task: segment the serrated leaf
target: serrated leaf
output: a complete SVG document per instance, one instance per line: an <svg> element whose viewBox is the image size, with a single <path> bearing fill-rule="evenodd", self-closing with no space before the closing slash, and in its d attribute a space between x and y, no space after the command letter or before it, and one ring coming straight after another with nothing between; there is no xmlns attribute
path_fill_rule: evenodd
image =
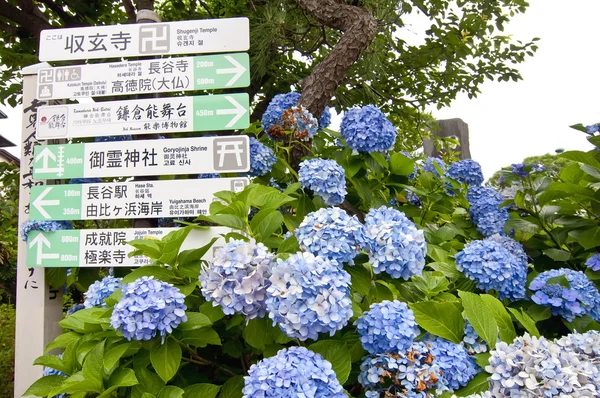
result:
<svg viewBox="0 0 600 398"><path fill-rule="evenodd" d="M462 302L467 318L477 334L486 342L491 349L495 348L497 337L498 339L498 326L493 315L483 300L479 295L472 293L459 291L458 293L462 300Z"/></svg>
<svg viewBox="0 0 600 398"><path fill-rule="evenodd" d="M64 376L52 375L50 376L45 376L35 381L25 392L22 396L29 396L33 395L35 396L44 397L48 395L51 391L62 385L65 380L66 380Z"/></svg>
<svg viewBox="0 0 600 398"><path fill-rule="evenodd" d="M243 376L234 376L227 380L221 388L221 392L220 393L219 398L242 398L243 394L242 395L242 390L244 386L244 380Z"/></svg>
<svg viewBox="0 0 600 398"><path fill-rule="evenodd" d="M219 392L221 388L221 386L205 383L199 383L201 384L196 384L186 387L182 398L215 398Z"/></svg>
<svg viewBox="0 0 600 398"><path fill-rule="evenodd" d="M179 368L182 356L182 350L180 346L174 338L168 337L164 343L165 344L155 344L150 351L150 357L152 365L157 373L166 384L177 372Z"/></svg>
<svg viewBox="0 0 600 398"><path fill-rule="evenodd" d="M436 302L430 301L428 302L420 302L408 304L414 313L417 323L424 329L433 334L454 342L458 344L462 341L463 334L464 322L460 310L453 304L449 302Z"/></svg>
<svg viewBox="0 0 600 398"><path fill-rule="evenodd" d="M187 322L182 323L178 326L178 330L187 331L191 330L200 329L207 326L211 326L212 324L211 320L205 315L201 313L195 312L186 312Z"/></svg>
<svg viewBox="0 0 600 398"><path fill-rule="evenodd" d="M536 326L534 321L521 309L521 311L513 308L507 308L519 322L527 331L531 335L536 337L540 337L540 334Z"/></svg>
<svg viewBox="0 0 600 398"><path fill-rule="evenodd" d="M500 339L504 342L511 344L517 336L512 319L510 315L502 303L502 302L493 296L488 294L481 294L480 296L489 309L493 314L499 329Z"/></svg>

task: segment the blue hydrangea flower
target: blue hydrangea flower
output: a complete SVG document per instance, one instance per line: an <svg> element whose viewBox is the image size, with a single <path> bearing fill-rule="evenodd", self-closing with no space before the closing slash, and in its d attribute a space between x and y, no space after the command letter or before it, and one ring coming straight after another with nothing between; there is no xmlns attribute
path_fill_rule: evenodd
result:
<svg viewBox="0 0 600 398"><path fill-rule="evenodd" d="M593 125L589 125L585 127L587 132L589 135L593 135L599 131L600 131L600 124L595 124Z"/></svg>
<svg viewBox="0 0 600 398"><path fill-rule="evenodd" d="M595 330L591 330L585 333L573 333L556 340L556 342L563 350L573 352L586 357L586 360L597 366L600 365L600 332Z"/></svg>
<svg viewBox="0 0 600 398"><path fill-rule="evenodd" d="M595 319L600 320L600 294L597 288L587 277L583 272L564 268L563 269L551 270L539 274L531 283L529 289L535 292L531 298L535 303L550 307L554 315L561 316L570 322L579 316L589 315ZM559 283L561 281L552 281L548 283L551 278L563 276L568 282L569 286L564 286Z"/></svg>
<svg viewBox="0 0 600 398"><path fill-rule="evenodd" d="M99 178L71 178L68 183L71 184L82 184L97 183L101 183L103 179Z"/></svg>
<svg viewBox="0 0 600 398"><path fill-rule="evenodd" d="M369 398L390 397L411 397L426 398L434 396L435 390L443 391L442 378L442 372L429 344L421 342L415 342L407 348L398 352L365 357L360 367L361 372L358 378L359 383L365 388L365 396Z"/></svg>
<svg viewBox="0 0 600 398"><path fill-rule="evenodd" d="M179 290L171 284L145 276L121 287L124 293L122 298L115 306L111 318L111 326L122 333L127 340L150 340L159 333L163 338L181 323L188 321L185 312L187 308L184 302L185 297Z"/></svg>
<svg viewBox="0 0 600 398"><path fill-rule="evenodd" d="M397 133L395 127L377 107L373 105L367 105L360 108L354 108L347 111L345 113L340 126L340 131L348 147L359 152L383 152L392 148L396 140Z"/></svg>
<svg viewBox="0 0 600 398"><path fill-rule="evenodd" d="M300 141L308 141L318 132L318 122L308 110L301 106L294 106L285 111L284 111L280 119L281 123L268 130L268 135L272 138L278 139L283 137L283 131L293 131L293 138Z"/></svg>
<svg viewBox="0 0 600 398"><path fill-rule="evenodd" d="M489 240L476 240L466 245L463 250L456 255L456 261L457 269L462 272L470 279L476 282L477 287L486 292L493 289L497 291L501 300L506 298L512 301L518 300L525 297L525 288L527 273L527 265L520 261L499 243Z"/></svg>
<svg viewBox="0 0 600 398"><path fill-rule="evenodd" d="M442 173L446 173L446 166L445 162L441 159L436 157L429 157L427 158L426 158L424 163L422 167L422 171L424 172L428 172L432 173L437 176L440 177L440 173L438 171L436 167L436 165L441 169Z"/></svg>
<svg viewBox="0 0 600 398"><path fill-rule="evenodd" d="M281 124L280 119L284 112L297 104L301 94L297 92L290 92L288 93L275 95L270 102L262 116L261 123L264 130L268 132L271 128L277 124Z"/></svg>
<svg viewBox="0 0 600 398"><path fill-rule="evenodd" d="M524 264L528 264L528 257L522 245L522 244L507 236L498 234L494 234L485 239L488 240L493 241L500 244L512 254L521 262Z"/></svg>
<svg viewBox="0 0 600 398"><path fill-rule="evenodd" d="M365 233L366 249L369 254L371 264L376 274L386 272L394 278L402 278L406 280L415 275L421 275L425 264L425 256L427 252L427 247L424 237L423 231L418 229L414 223L405 216L405 214L395 209L383 206L378 209L371 209L365 219Z"/></svg>
<svg viewBox="0 0 600 398"><path fill-rule="evenodd" d="M287 336L304 341L308 339L317 340L319 333L328 333L333 334L344 327L352 316L352 303L350 297L350 275L335 261L305 252L292 255L286 260L278 259L276 264L272 267L270 280L271 286L267 289L268 297L266 301L270 319L282 329Z"/></svg>
<svg viewBox="0 0 600 398"><path fill-rule="evenodd" d="M486 371L491 374L489 378L491 395L495 397L505 396L509 397L594 397L599 396L598 384L593 384L597 380L598 368L592 365L582 356L542 337L538 338L530 336L526 333L523 337L517 337L511 345L500 341L492 351Z"/></svg>
<svg viewBox="0 0 600 398"><path fill-rule="evenodd" d="M315 255L334 260L340 263L351 263L355 256L361 252L364 243L363 226L355 216L350 217L345 211L337 207L331 208L323 208L308 214L298 228L294 231L301 248Z"/></svg>
<svg viewBox="0 0 600 398"><path fill-rule="evenodd" d="M220 175L216 173L200 173L197 178L200 179L207 179L220 178Z"/></svg>
<svg viewBox="0 0 600 398"><path fill-rule="evenodd" d="M600 253L597 253L592 256L586 261L585 265L593 271L600 271Z"/></svg>
<svg viewBox="0 0 600 398"><path fill-rule="evenodd" d="M517 163L511 165L511 169L512 173L520 176L524 177L528 175L528 173L525 169L527 165L523 163Z"/></svg>
<svg viewBox="0 0 600 398"><path fill-rule="evenodd" d="M470 216L480 233L485 236L504 233L504 226L509 217L507 208L499 208L502 201L502 197L500 193L496 191L492 188L480 186L472 186L468 188L467 199L470 203Z"/></svg>
<svg viewBox="0 0 600 398"><path fill-rule="evenodd" d="M96 142L107 142L124 141L128 141L132 140L132 136L130 135L120 135L118 136L103 136L95 137L94 140Z"/></svg>
<svg viewBox="0 0 600 398"><path fill-rule="evenodd" d="M487 344L477 333L469 321L465 319L464 328L464 336L462 341L468 353L471 355L488 352L489 348Z"/></svg>
<svg viewBox="0 0 600 398"><path fill-rule="evenodd" d="M274 256L264 244L253 241L248 242L232 239L224 246L216 250L213 260L202 268L199 278L201 285L201 291L206 300L212 302L214 306L220 306L226 315L237 313L245 315L247 319L262 318L266 312L266 290L270 285L269 276Z"/></svg>
<svg viewBox="0 0 600 398"><path fill-rule="evenodd" d="M422 206L422 203L420 197L416 195L416 194L409 190L407 190L407 193L406 198L408 201L410 203L415 206L420 207Z"/></svg>
<svg viewBox="0 0 600 398"><path fill-rule="evenodd" d="M29 232L33 230L37 230L47 232L52 232L58 230L63 230L72 229L72 225L71 221L48 221L28 220L21 225L20 232L22 240L26 242L28 240L28 236Z"/></svg>
<svg viewBox="0 0 600 398"><path fill-rule="evenodd" d="M295 346L280 350L275 356L266 358L251 366L247 374L244 378L243 398L282 398L286 397L325 398L347 398L343 388L338 381L330 363L320 355L313 352L304 347Z"/></svg>
<svg viewBox="0 0 600 398"><path fill-rule="evenodd" d="M360 336L361 342L366 351L373 355L388 353L404 352L409 349L414 339L418 336L420 331L415 319L413 311L409 309L406 303L397 300L391 301L385 300L379 303L372 304L369 309L360 317L354 323Z"/></svg>
<svg viewBox="0 0 600 398"><path fill-rule="evenodd" d="M252 176L261 176L269 172L277 160L272 149L263 144L254 137L250 137L250 169L248 174Z"/></svg>
<svg viewBox="0 0 600 398"><path fill-rule="evenodd" d="M441 382L448 391L452 392L464 386L479 373L480 369L472 356L470 356L465 348L462 344L457 344L439 337L430 335L426 342L430 344L431 348L431 352L435 358L435 362L439 367L442 372Z"/></svg>
<svg viewBox="0 0 600 398"><path fill-rule="evenodd" d="M319 130L321 130L328 127L331 123L331 109L328 105L323 111L319 119L318 126Z"/></svg>
<svg viewBox="0 0 600 398"><path fill-rule="evenodd" d="M63 377L66 379L68 376L64 373L53 368L48 367L44 367L43 370L43 376L58 376ZM61 394L56 395L52 398L64 398L69 397L69 394L65 393L61 393ZM62 359L62 354L59 354L58 357Z"/></svg>
<svg viewBox="0 0 600 398"><path fill-rule="evenodd" d="M326 159L314 158L300 162L299 177L299 181L305 189L309 189L322 198L328 206L333 206L338 205L342 203L347 193L346 188L345 171L336 161Z"/></svg>
<svg viewBox="0 0 600 398"><path fill-rule="evenodd" d="M459 182L464 183L467 185L480 185L483 183L484 179L482 172L481 167L479 163L470 159L464 159L450 165L445 175Z"/></svg>
<svg viewBox="0 0 600 398"><path fill-rule="evenodd" d="M69 308L66 313L67 316L71 315L85 308L84 304L78 303Z"/></svg>
<svg viewBox="0 0 600 398"><path fill-rule="evenodd" d="M110 276L108 276L99 281L96 281L89 286L88 290L84 294L85 298L84 305L85 308L99 307L98 306L106 307L105 300L107 298L115 292L122 282L122 278L117 278Z"/></svg>

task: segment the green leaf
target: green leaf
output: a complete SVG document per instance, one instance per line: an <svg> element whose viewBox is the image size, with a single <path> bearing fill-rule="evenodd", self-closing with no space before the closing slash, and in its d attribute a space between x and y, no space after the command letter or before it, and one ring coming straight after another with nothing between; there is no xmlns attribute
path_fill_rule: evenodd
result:
<svg viewBox="0 0 600 398"><path fill-rule="evenodd" d="M44 355L35 359L33 364L50 368L60 371L66 374L71 374L71 368L65 364L65 361L59 357L55 355Z"/></svg>
<svg viewBox="0 0 600 398"><path fill-rule="evenodd" d="M158 259L162 254L162 242L158 240L154 239L140 239L136 240L128 241L128 244L143 252L146 256L154 260Z"/></svg>
<svg viewBox="0 0 600 398"><path fill-rule="evenodd" d="M109 380L109 387L97 398L107 398L111 397L112 393L119 388L124 387L129 387L137 385L138 383L135 373L132 369L122 367L115 370L112 374Z"/></svg>
<svg viewBox="0 0 600 398"><path fill-rule="evenodd" d="M489 384L488 379L490 375L485 372L481 372L464 387L454 392L457 396L462 397L479 393L489 390Z"/></svg>
<svg viewBox="0 0 600 398"><path fill-rule="evenodd" d="M550 248L543 251L543 254L547 256L556 261L567 261L571 258L571 254L567 251L561 250L554 248Z"/></svg>
<svg viewBox="0 0 600 398"><path fill-rule="evenodd" d="M163 263L171 265L175 265L176 260L180 250L181 246L191 231L193 227L189 226L187 227L181 228L170 233L163 237L162 241L164 245L161 257L157 260Z"/></svg>
<svg viewBox="0 0 600 398"><path fill-rule="evenodd" d="M199 312L205 315L209 318L212 323L214 323L221 319L225 316L220 306L216 306L209 302L204 302L200 307Z"/></svg>
<svg viewBox="0 0 600 398"><path fill-rule="evenodd" d="M366 352L364 349L360 340L360 336L355 332L346 332L342 337L342 341L346 344L348 349L350 353L352 363L359 361L362 359Z"/></svg>
<svg viewBox="0 0 600 398"><path fill-rule="evenodd" d="M436 302L431 301L427 302L410 303L409 306L414 312L417 323L428 332L459 344L462 340L463 334L464 322L460 310L453 304L449 302Z"/></svg>
<svg viewBox="0 0 600 398"><path fill-rule="evenodd" d="M527 331L531 335L536 337L540 337L540 334L536 326L534 321L521 309L521 311L513 308L507 308L512 314Z"/></svg>
<svg viewBox="0 0 600 398"><path fill-rule="evenodd" d="M180 398L184 395L185 391L184 390L180 388L175 386L170 385L162 388L159 392L156 398ZM200 396L198 397L202 397L204 396Z"/></svg>
<svg viewBox="0 0 600 398"><path fill-rule="evenodd" d="M568 322L563 319L563 323L568 327L571 332L585 333L591 330L596 330L596 331L600 330L600 324L587 315L582 317L576 317L572 322Z"/></svg>
<svg viewBox="0 0 600 398"><path fill-rule="evenodd" d="M271 321L267 317L263 318L257 318L250 320L245 327L243 332L243 336L246 342L251 346L260 349L261 351L264 350L266 344L270 344L273 342L270 331L271 327L270 326Z"/></svg>
<svg viewBox="0 0 600 398"><path fill-rule="evenodd" d="M293 235L288 238L284 240L281 244L278 249L278 253L296 253L301 250L299 244L295 235Z"/></svg>
<svg viewBox="0 0 600 398"><path fill-rule="evenodd" d="M53 350L57 348L63 348L63 349L77 341L82 335L78 333L72 332L67 332L69 333L64 333L56 337L53 342L50 343L45 347L44 352L46 354Z"/></svg>
<svg viewBox="0 0 600 398"><path fill-rule="evenodd" d="M483 340L487 342L491 350L495 347L498 336L498 326L493 315L481 297L477 294L460 291L458 293L462 300L462 302L467 318L476 332Z"/></svg>
<svg viewBox="0 0 600 398"><path fill-rule="evenodd" d="M493 314L499 328L500 338L503 342L512 343L517 336L512 319L502 302L493 296L488 294L481 294L480 297L484 301L488 308Z"/></svg>
<svg viewBox="0 0 600 398"><path fill-rule="evenodd" d="M192 331L186 333L183 341L190 345L203 348L209 344L214 345L221 345L221 340L218 334L215 330L210 327L206 327L204 328Z"/></svg>
<svg viewBox="0 0 600 398"><path fill-rule="evenodd" d="M154 279L160 280L165 282L169 282L175 278L175 274L171 271L163 267L159 266L146 266L135 269L132 272L123 277L122 284L130 283L141 277L146 276L154 276Z"/></svg>
<svg viewBox="0 0 600 398"><path fill-rule="evenodd" d="M449 284L443 273L439 272L424 271L420 277L418 276L413 277L412 279L414 286L422 292L428 297L433 297L443 291L447 290Z"/></svg>
<svg viewBox="0 0 600 398"><path fill-rule="evenodd" d="M244 379L242 375L238 376L235 376L227 380L221 388L221 392L218 398L242 398L243 394L242 395L242 390L244 386Z"/></svg>
<svg viewBox="0 0 600 398"><path fill-rule="evenodd" d="M228 227L239 230L246 231L246 225L243 219L237 216L229 214L214 214L216 215L207 216L201 215L197 217L197 220L211 222L223 226Z"/></svg>
<svg viewBox="0 0 600 398"><path fill-rule="evenodd" d="M276 209L268 208L259 211L252 219L250 223L250 227L257 239L263 239L267 238L281 227L283 223L283 215L278 211Z"/></svg>
<svg viewBox="0 0 600 398"><path fill-rule="evenodd" d="M393 153L390 158L390 169L393 174L398 175L407 176L414 172L414 161L411 159L400 153Z"/></svg>
<svg viewBox="0 0 600 398"><path fill-rule="evenodd" d="M258 208L263 209L276 209L287 203L290 203L296 199L285 194L274 188L261 186L261 189L266 188L270 190L266 193L257 193L252 201L252 205Z"/></svg>
<svg viewBox="0 0 600 398"><path fill-rule="evenodd" d="M201 384L196 384L186 387L182 398L215 398L219 392L221 388L221 386L205 383L199 383Z"/></svg>
<svg viewBox="0 0 600 398"><path fill-rule="evenodd" d="M560 275L555 277L549 278L546 282L547 285L559 285L565 287L570 288L570 284L568 280L565 275Z"/></svg>
<svg viewBox="0 0 600 398"><path fill-rule="evenodd" d="M342 385L347 381L351 368L351 356L347 346L343 341L335 340L322 340L313 344L308 347L310 350L319 354L325 359L331 363L334 371L338 380Z"/></svg>
<svg viewBox="0 0 600 398"><path fill-rule="evenodd" d="M211 326L213 324L209 318L205 315L201 313L193 312L186 312L187 320L186 322L182 323L178 326L178 330L186 331L191 330L200 329L207 326Z"/></svg>
<svg viewBox="0 0 600 398"><path fill-rule="evenodd" d="M185 250L178 254L178 262L180 267L185 264L199 261L209 251L212 245L220 238L216 237L211 239L209 243L199 248L195 249Z"/></svg>
<svg viewBox="0 0 600 398"><path fill-rule="evenodd" d="M491 356L490 352L485 352L483 353L475 354L476 363L483 369L485 369L485 367L489 365L489 359Z"/></svg>
<svg viewBox="0 0 600 398"><path fill-rule="evenodd" d="M54 389L62 385L66 379L62 376L54 375L49 376L45 376L35 381L25 392L22 396L29 396L33 395L36 396L45 397Z"/></svg>
<svg viewBox="0 0 600 398"><path fill-rule="evenodd" d="M427 264L427 266L441 273L448 278L454 279L462 276L462 273L456 269L456 265L451 263L441 262L434 262Z"/></svg>
<svg viewBox="0 0 600 398"><path fill-rule="evenodd" d="M152 365L157 373L164 382L168 382L177 372L181 362L182 354L182 350L177 341L172 337L168 337L164 344L155 344L150 351L150 357Z"/></svg>
<svg viewBox="0 0 600 398"><path fill-rule="evenodd" d="M82 374L86 382L90 383L92 385L90 392L96 392L100 393L104 390L103 383L104 372L103 361L105 340L103 340L93 348L85 358L82 369Z"/></svg>
<svg viewBox="0 0 600 398"><path fill-rule="evenodd" d="M350 274L351 278L351 285L352 289L364 296L368 295L372 286L370 272L362 266L357 265L355 266L346 266L344 269Z"/></svg>
<svg viewBox="0 0 600 398"><path fill-rule="evenodd" d="M579 236L578 241L581 245L586 250L600 246L600 227L595 227L582 232Z"/></svg>
<svg viewBox="0 0 600 398"><path fill-rule="evenodd" d="M125 353L134 343L129 342L121 344L111 347L106 353L103 359L103 365L106 372L108 372L113 369L114 366L118 363L121 358Z"/></svg>

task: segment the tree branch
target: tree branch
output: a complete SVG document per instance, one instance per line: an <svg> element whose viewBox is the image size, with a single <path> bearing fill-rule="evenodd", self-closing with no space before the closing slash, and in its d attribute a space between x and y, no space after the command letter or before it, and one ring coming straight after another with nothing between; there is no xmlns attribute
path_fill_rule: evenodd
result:
<svg viewBox="0 0 600 398"><path fill-rule="evenodd" d="M0 15L22 26L39 40L41 30L54 28L47 21L34 14L30 14L10 4L5 0L0 0Z"/></svg>
<svg viewBox="0 0 600 398"><path fill-rule="evenodd" d="M86 26L83 20L76 16L71 15L65 11L61 5L57 5L54 1L50 0L36 0L42 3L46 6L60 18L65 22L65 26L71 27Z"/></svg>
<svg viewBox="0 0 600 398"><path fill-rule="evenodd" d="M136 13L135 8L131 0L123 0L123 4L127 15L128 21L128 23L132 24L136 23Z"/></svg>

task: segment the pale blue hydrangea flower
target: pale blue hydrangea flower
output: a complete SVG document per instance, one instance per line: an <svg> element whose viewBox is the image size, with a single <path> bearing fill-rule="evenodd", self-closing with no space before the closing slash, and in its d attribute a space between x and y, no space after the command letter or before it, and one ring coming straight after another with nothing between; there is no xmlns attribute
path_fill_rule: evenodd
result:
<svg viewBox="0 0 600 398"><path fill-rule="evenodd" d="M274 256L264 244L253 241L248 242L232 239L224 246L216 250L213 260L203 266L199 278L201 285L201 291L205 299L212 302L214 306L220 306L226 315L232 315L238 313L245 315L247 319L262 318L266 312L266 290L270 285L269 279L270 269L274 260Z"/></svg>
<svg viewBox="0 0 600 398"><path fill-rule="evenodd" d="M248 174L252 176L262 176L270 171L277 160L272 149L263 144L254 137L250 137L250 169Z"/></svg>
<svg viewBox="0 0 600 398"><path fill-rule="evenodd" d="M275 356L263 359L249 368L248 375L244 379L243 398L282 398L286 397L309 398L347 398L343 388L338 381L331 364L320 355L313 352L304 347L294 346L280 350Z"/></svg>
<svg viewBox="0 0 600 398"><path fill-rule="evenodd" d="M57 376L64 377L66 381L68 376L64 373L53 368L48 367L44 367L43 370L43 376ZM57 395L53 396L53 398L66 398L70 395L66 393L62 393ZM56 356L60 358L62 359L62 354L60 354Z"/></svg>
<svg viewBox="0 0 600 398"><path fill-rule="evenodd" d="M600 271L600 253L597 253L592 256L586 261L585 265L593 271Z"/></svg>
<svg viewBox="0 0 600 398"><path fill-rule="evenodd" d="M264 130L271 136L271 132L268 131L277 126L281 127L284 123L282 117L285 112L296 106L300 98L301 94L296 92L292 92L288 93L275 95L271 101L262 117L261 122ZM331 107L326 107L323 112L318 122L318 129L320 130L329 126L331 122ZM276 127L272 132L275 137L273 138L282 138L278 135Z"/></svg>
<svg viewBox="0 0 600 398"><path fill-rule="evenodd" d="M580 355L584 355L587 361L597 366L600 366L600 332L595 330L591 330L585 333L573 333L556 340L556 342L563 350L573 352Z"/></svg>
<svg viewBox="0 0 600 398"><path fill-rule="evenodd" d="M597 378L598 368L590 364L584 356L579 355L575 352L566 350L559 345L542 337L538 338L530 336L526 333L523 337L517 337L511 345L500 341L492 351L486 371L491 374L489 379L492 396L531 397L556 397L560 396L583 397L597 397L600 392L594 382Z"/></svg>
<svg viewBox="0 0 600 398"><path fill-rule="evenodd" d="M487 344L477 333L469 321L465 319L464 326L464 336L462 341L468 353L471 355L488 352L489 348Z"/></svg>
<svg viewBox="0 0 600 398"><path fill-rule="evenodd" d="M341 134L349 148L361 152L383 152L392 148L395 142L397 134L396 129L379 108L373 105L367 105L360 108L353 108L345 112L340 127Z"/></svg>
<svg viewBox="0 0 600 398"><path fill-rule="evenodd" d="M428 172L432 173L440 178L440 174L436 168L436 164L441 170L443 175L446 171L446 166L445 162L441 159L436 157L430 157L426 158L424 163L422 167L422 171L424 172Z"/></svg>
<svg viewBox="0 0 600 398"><path fill-rule="evenodd" d="M22 240L26 242L28 240L28 236L29 232L33 230L37 230L47 232L51 232L59 230L65 230L72 229L72 225L71 221L48 221L28 220L21 225L20 232Z"/></svg>
<svg viewBox="0 0 600 398"><path fill-rule="evenodd" d="M85 308L84 304L78 303L79 304L75 304L68 309L66 313L67 316L71 315Z"/></svg>
<svg viewBox="0 0 600 398"><path fill-rule="evenodd" d="M395 209L383 206L377 209L371 209L365 218L365 233L366 249L369 254L371 264L376 274L385 272L394 278L402 278L407 280L414 275L421 275L425 264L425 256L427 252L427 247L424 237L423 231L418 229L414 223L405 216L405 214Z"/></svg>
<svg viewBox="0 0 600 398"><path fill-rule="evenodd" d="M319 130L321 130L328 127L331 123L331 107L327 106L326 106L321 115L319 119L318 126Z"/></svg>
<svg viewBox="0 0 600 398"><path fill-rule="evenodd" d="M85 308L102 307L106 307L105 300L117 290L121 284L122 278L117 278L110 276L108 276L99 281L96 281L90 285L88 289L84 294L85 298L84 305Z"/></svg>
<svg viewBox="0 0 600 398"><path fill-rule="evenodd" d="M322 198L328 206L333 206L338 205L342 203L347 193L346 189L345 170L334 160L315 158L300 162L299 177L299 181L305 189L309 189Z"/></svg>
<svg viewBox="0 0 600 398"><path fill-rule="evenodd" d="M485 239L487 240L494 241L500 244L512 254L521 262L528 265L528 257L522 245L522 244L507 236L498 234L494 234Z"/></svg>
<svg viewBox="0 0 600 398"><path fill-rule="evenodd" d="M422 342L415 342L407 348L393 353L381 354L365 357L360 367L361 372L358 378L359 383L366 389L365 394L366 398L393 397L405 397L426 398L434 396L436 390L443 391L442 378L442 372L431 350L430 345Z"/></svg>
<svg viewBox="0 0 600 398"><path fill-rule="evenodd" d="M71 184L82 184L97 183L101 183L103 179L99 178L71 178L68 183Z"/></svg>
<svg viewBox="0 0 600 398"><path fill-rule="evenodd" d="M597 132L600 131L600 124L593 124L595 125L591 125L585 126L587 134L592 135L593 135Z"/></svg>
<svg viewBox="0 0 600 398"><path fill-rule="evenodd" d="M467 185L480 185L483 183L484 179L482 172L481 167L478 162L474 161L470 159L465 159L454 163L449 166L447 171L446 176L451 178L459 182L464 183Z"/></svg>
<svg viewBox="0 0 600 398"><path fill-rule="evenodd" d="M497 291L501 299L508 299L513 301L525 298L525 287L527 275L527 265L520 261L499 243L488 240L476 240L466 245L463 250L456 255L456 262L457 270L464 273L468 278L476 282L477 287L486 292L493 289Z"/></svg>
<svg viewBox="0 0 600 398"><path fill-rule="evenodd" d="M363 226L355 216L350 216L343 210L337 207L331 208L323 208L308 214L296 230L294 231L301 248L315 255L325 257L329 259L335 260L340 263L351 263L356 255L361 252L364 243Z"/></svg>
<svg viewBox="0 0 600 398"><path fill-rule="evenodd" d="M587 277L583 272L564 268L563 269L551 270L539 274L531 283L529 289L535 292L531 298L535 303L550 307L552 310L553 315L561 316L570 322L580 316L589 315L596 320L600 320L600 294L597 288ZM560 281L552 281L549 285L548 281L553 278L562 276L567 279L569 286L560 285Z"/></svg>
<svg viewBox="0 0 600 398"><path fill-rule="evenodd" d="M268 297L266 301L270 319L282 329L287 336L304 341L308 339L317 340L319 332L333 334L344 327L352 316L352 303L350 297L350 275L335 261L304 252L293 255L286 260L278 259L276 264L271 269L271 285L267 290Z"/></svg>
<svg viewBox="0 0 600 398"><path fill-rule="evenodd" d="M369 309L360 317L354 323L360 336L361 343L368 352L373 355L402 352L408 350L414 339L418 336L420 331L415 319L413 311L409 309L406 303L397 300L391 301L385 300L379 303L372 304Z"/></svg>
<svg viewBox="0 0 600 398"><path fill-rule="evenodd" d="M132 140L132 136L130 135L119 135L117 136L103 136L95 137L94 140L96 142L107 142L124 141L128 141Z"/></svg>
<svg viewBox="0 0 600 398"><path fill-rule="evenodd" d="M478 374L481 370L472 356L470 356L465 348L462 344L456 344L452 342L430 334L425 342L429 344L436 363L442 372L441 382L444 386L444 390L451 391L455 391L464 386Z"/></svg>
<svg viewBox="0 0 600 398"><path fill-rule="evenodd" d="M480 186L472 186L468 188L467 199L470 204L470 216L480 233L486 237L491 235L504 233L504 226L509 217L507 208L499 208L502 201L502 195L492 188Z"/></svg>
<svg viewBox="0 0 600 398"><path fill-rule="evenodd" d="M185 296L173 285L159 280L155 280L153 276L144 276L131 283L124 285L122 289L124 294L120 301L115 305L111 318L111 326L116 330L120 331L127 340L150 340L158 334L164 337L181 323L188 321L185 312L187 308L184 302Z"/></svg>

